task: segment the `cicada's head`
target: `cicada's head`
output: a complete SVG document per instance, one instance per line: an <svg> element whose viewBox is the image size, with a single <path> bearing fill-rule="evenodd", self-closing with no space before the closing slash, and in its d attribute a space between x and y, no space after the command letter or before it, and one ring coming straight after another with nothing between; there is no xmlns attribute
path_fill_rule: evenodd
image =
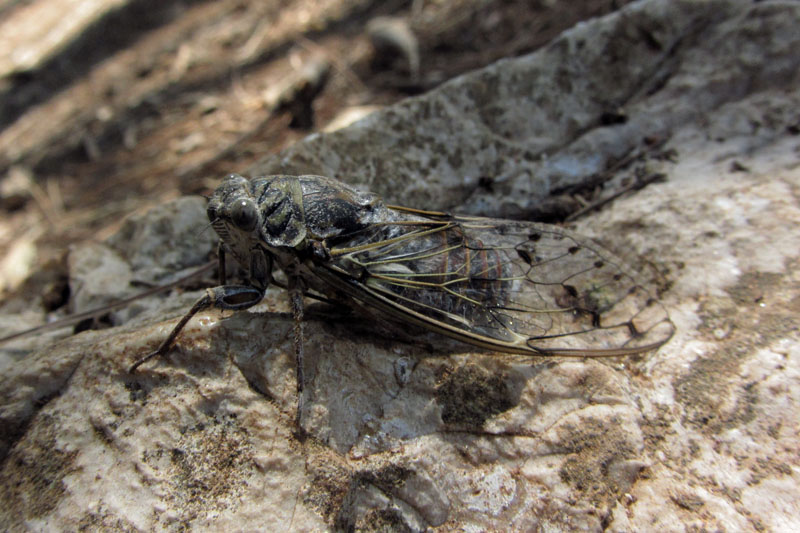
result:
<svg viewBox="0 0 800 533"><path fill-rule="evenodd" d="M219 236L222 242L240 263L247 265L249 251L252 247L252 241L254 233L259 224L259 215L257 206L251 195L249 181L242 176L231 174L225 178L209 199L207 210L207 214L212 226Z"/></svg>
<svg viewBox="0 0 800 533"><path fill-rule="evenodd" d="M240 262L247 265L247 259L255 246L261 244L273 249L294 248L303 244L306 233L302 213L302 207L298 205L297 192L299 186L285 179L277 179L272 177L249 180L237 174L231 174L226 177L210 198L207 208L207 213L212 225L226 246Z"/></svg>

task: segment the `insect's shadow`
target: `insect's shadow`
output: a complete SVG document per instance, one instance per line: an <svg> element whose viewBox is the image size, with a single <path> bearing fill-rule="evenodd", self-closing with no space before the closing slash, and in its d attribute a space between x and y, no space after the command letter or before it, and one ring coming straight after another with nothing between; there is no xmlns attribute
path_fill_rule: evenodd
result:
<svg viewBox="0 0 800 533"><path fill-rule="evenodd" d="M320 441L342 452L361 447L364 453L379 452L419 436L448 431L483 433L486 421L515 407L519 403L522 381L514 378L514 369L509 356L476 356L476 348L416 328L400 330L394 325L356 315L325 305L311 305L305 315L303 345L305 360L305 406L301 418L304 429ZM280 409L287 423L293 423L296 401L295 361L293 347L293 319L287 314L242 312L226 318L212 337L210 351L225 354L241 372L251 387ZM215 371L223 371L222 363L216 363Z"/></svg>

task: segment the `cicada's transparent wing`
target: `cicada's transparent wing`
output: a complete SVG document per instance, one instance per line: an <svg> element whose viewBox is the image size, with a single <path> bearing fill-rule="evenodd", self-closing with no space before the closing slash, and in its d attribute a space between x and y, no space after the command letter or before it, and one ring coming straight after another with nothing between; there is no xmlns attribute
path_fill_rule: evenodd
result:
<svg viewBox="0 0 800 533"><path fill-rule="evenodd" d="M471 343L504 351L550 355L628 355L653 349L667 341L675 330L665 310L619 259L594 243L555 226L523 222L432 214L428 218L415 211L394 211L396 220L377 225L332 248L332 262L323 277L368 306L374 306L401 320L409 321Z"/></svg>

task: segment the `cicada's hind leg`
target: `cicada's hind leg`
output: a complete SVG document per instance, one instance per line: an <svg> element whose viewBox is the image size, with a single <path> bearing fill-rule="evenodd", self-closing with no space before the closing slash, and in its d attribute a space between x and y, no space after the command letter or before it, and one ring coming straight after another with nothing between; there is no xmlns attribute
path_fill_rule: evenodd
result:
<svg viewBox="0 0 800 533"><path fill-rule="evenodd" d="M304 396L304 350L303 346L304 330L303 324L304 314L303 288L301 279L297 274L290 273L287 275L288 281L288 292L294 321L293 330L293 341L296 363L296 378L297 400L295 419L295 428L296 436L299 440L303 440L305 436L305 431L302 425L302 416L305 401Z"/></svg>
<svg viewBox="0 0 800 533"><path fill-rule="evenodd" d="M155 357L165 355L180 332L195 314L205 309L213 307L228 310L244 310L257 304L263 299L264 291L255 287L238 285L225 285L207 289L206 294L195 303L187 314L180 320L157 350L137 360L129 369L129 373L134 373L139 366Z"/></svg>

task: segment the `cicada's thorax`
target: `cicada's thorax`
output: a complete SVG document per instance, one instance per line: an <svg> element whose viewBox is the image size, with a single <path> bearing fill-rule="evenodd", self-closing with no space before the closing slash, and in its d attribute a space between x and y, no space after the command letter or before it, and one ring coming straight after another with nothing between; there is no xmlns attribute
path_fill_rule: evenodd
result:
<svg viewBox="0 0 800 533"><path fill-rule="evenodd" d="M229 175L209 199L208 216L227 249L240 264L254 272L259 273L258 263L263 262L261 256L270 257L283 271L290 265L310 256L314 243L340 242L357 233L385 216L386 208L376 194L360 192L335 180L320 176L269 176L249 180L237 175Z"/></svg>
<svg viewBox="0 0 800 533"><path fill-rule="evenodd" d="M314 254L309 249L317 243L329 246L352 238L385 217L386 208L376 194L361 192L334 180L320 176L271 176L252 180L253 194L259 207L261 216L259 238L276 257L280 263L293 262Z"/></svg>

